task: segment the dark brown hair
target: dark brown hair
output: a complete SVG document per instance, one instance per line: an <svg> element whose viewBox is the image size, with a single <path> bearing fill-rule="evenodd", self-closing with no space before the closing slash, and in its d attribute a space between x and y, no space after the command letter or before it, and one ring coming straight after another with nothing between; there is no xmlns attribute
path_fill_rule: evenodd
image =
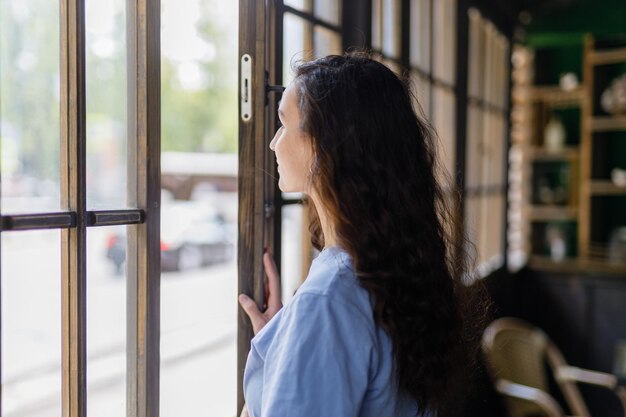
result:
<svg viewBox="0 0 626 417"><path fill-rule="evenodd" d="M329 56L296 66L295 88L298 96L302 128L311 138L314 155L311 184L333 223L339 244L351 255L360 284L375 298L374 318L392 339L399 389L416 399L422 412L436 411L440 417L457 412L476 352L483 308L469 309L469 288L460 282L467 273L466 243L456 221L457 211L444 202L444 195L437 180L436 135L427 121L416 112L410 89L386 66L362 54L351 54L343 56ZM313 243L318 249L324 246L324 239L318 218L313 214L311 229Z"/></svg>

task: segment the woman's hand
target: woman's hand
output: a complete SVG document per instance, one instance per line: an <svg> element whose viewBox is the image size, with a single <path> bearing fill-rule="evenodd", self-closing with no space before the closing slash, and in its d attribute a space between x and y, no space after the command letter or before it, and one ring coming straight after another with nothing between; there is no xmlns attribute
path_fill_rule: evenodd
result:
<svg viewBox="0 0 626 417"><path fill-rule="evenodd" d="M280 285L280 279L276 265L272 255L265 253L263 258L265 273L265 297L267 308L264 312L260 311L255 301L243 293L239 295L239 302L243 309L250 318L255 336L282 307Z"/></svg>

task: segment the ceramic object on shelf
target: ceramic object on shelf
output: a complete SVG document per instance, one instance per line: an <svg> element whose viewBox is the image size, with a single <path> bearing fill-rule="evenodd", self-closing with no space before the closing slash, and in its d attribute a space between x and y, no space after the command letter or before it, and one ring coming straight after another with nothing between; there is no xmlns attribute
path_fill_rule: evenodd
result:
<svg viewBox="0 0 626 417"><path fill-rule="evenodd" d="M616 167L616 168L612 169L611 174L611 179L614 185L618 186L619 187L626 187L626 169L622 169Z"/></svg>
<svg viewBox="0 0 626 417"><path fill-rule="evenodd" d="M566 132L562 122L556 115L552 115L550 119L546 125L544 131L544 146L547 151L553 153L558 153L564 149Z"/></svg>
<svg viewBox="0 0 626 417"><path fill-rule="evenodd" d="M575 73L571 72L561 74L559 81L559 85L562 90L567 92L575 90L579 86L579 82L578 77Z"/></svg>
<svg viewBox="0 0 626 417"><path fill-rule="evenodd" d="M566 256L567 251L567 247L566 238L564 231L559 227L554 225L548 225L546 229L546 238L548 243L548 247L550 254L551 259L556 262L560 262L564 260Z"/></svg>
<svg viewBox="0 0 626 417"><path fill-rule="evenodd" d="M603 110L608 113L614 115L626 114L626 74L622 74L622 75L614 79L607 89L602 93L600 103Z"/></svg>

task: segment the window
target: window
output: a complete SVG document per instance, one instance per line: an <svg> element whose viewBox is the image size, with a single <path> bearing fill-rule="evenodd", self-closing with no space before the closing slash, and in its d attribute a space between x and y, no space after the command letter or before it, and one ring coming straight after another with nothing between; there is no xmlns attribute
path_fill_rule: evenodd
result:
<svg viewBox="0 0 626 417"><path fill-rule="evenodd" d="M477 9L468 10L469 26L469 51L468 86L467 123L465 201L466 232L476 247L479 274L484 276L504 265L504 238L506 191L506 173L505 173L507 145L509 42L488 19L484 18Z"/></svg>
<svg viewBox="0 0 626 417"><path fill-rule="evenodd" d="M69 416L97 415L98 390L106 380L122 380L122 389L115 394L117 400L103 413L145 416L158 404L159 366L159 306L160 278L159 255L160 160L159 17L156 1L103 3L70 0L54 3L38 0L1 4L0 124L2 135L2 193L0 198L2 287L2 412L9 414L45 410ZM126 280L120 279L104 292L100 284L114 275L100 261L108 230L127 240ZM99 321L102 312L109 312L106 323Z"/></svg>

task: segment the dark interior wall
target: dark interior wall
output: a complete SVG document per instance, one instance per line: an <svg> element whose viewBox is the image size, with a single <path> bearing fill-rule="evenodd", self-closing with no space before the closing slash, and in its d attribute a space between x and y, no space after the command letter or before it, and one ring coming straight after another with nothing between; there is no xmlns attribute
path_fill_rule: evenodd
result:
<svg viewBox="0 0 626 417"><path fill-rule="evenodd" d="M507 274L503 271L486 279L493 301L493 317L512 316L521 318L544 330L559 348L570 365L611 373L619 370L620 361L617 355L619 346L626 343L626 275L609 275L582 271L573 273L563 272L553 272L525 269L516 274ZM587 389L583 388L583 393L589 404L592 414L608 417L624 416L619 403L612 395L599 389ZM484 387L482 396L496 402L488 389ZM471 415L480 415L475 405ZM626 383L625 375L621 375L622 384Z"/></svg>
<svg viewBox="0 0 626 417"><path fill-rule="evenodd" d="M581 44L583 33L591 33L600 37L626 34L626 1L620 0L576 0L567 2L559 7L545 8L538 8L530 11L531 21L527 28L527 41L529 45L538 47L547 46L557 46L565 44Z"/></svg>

